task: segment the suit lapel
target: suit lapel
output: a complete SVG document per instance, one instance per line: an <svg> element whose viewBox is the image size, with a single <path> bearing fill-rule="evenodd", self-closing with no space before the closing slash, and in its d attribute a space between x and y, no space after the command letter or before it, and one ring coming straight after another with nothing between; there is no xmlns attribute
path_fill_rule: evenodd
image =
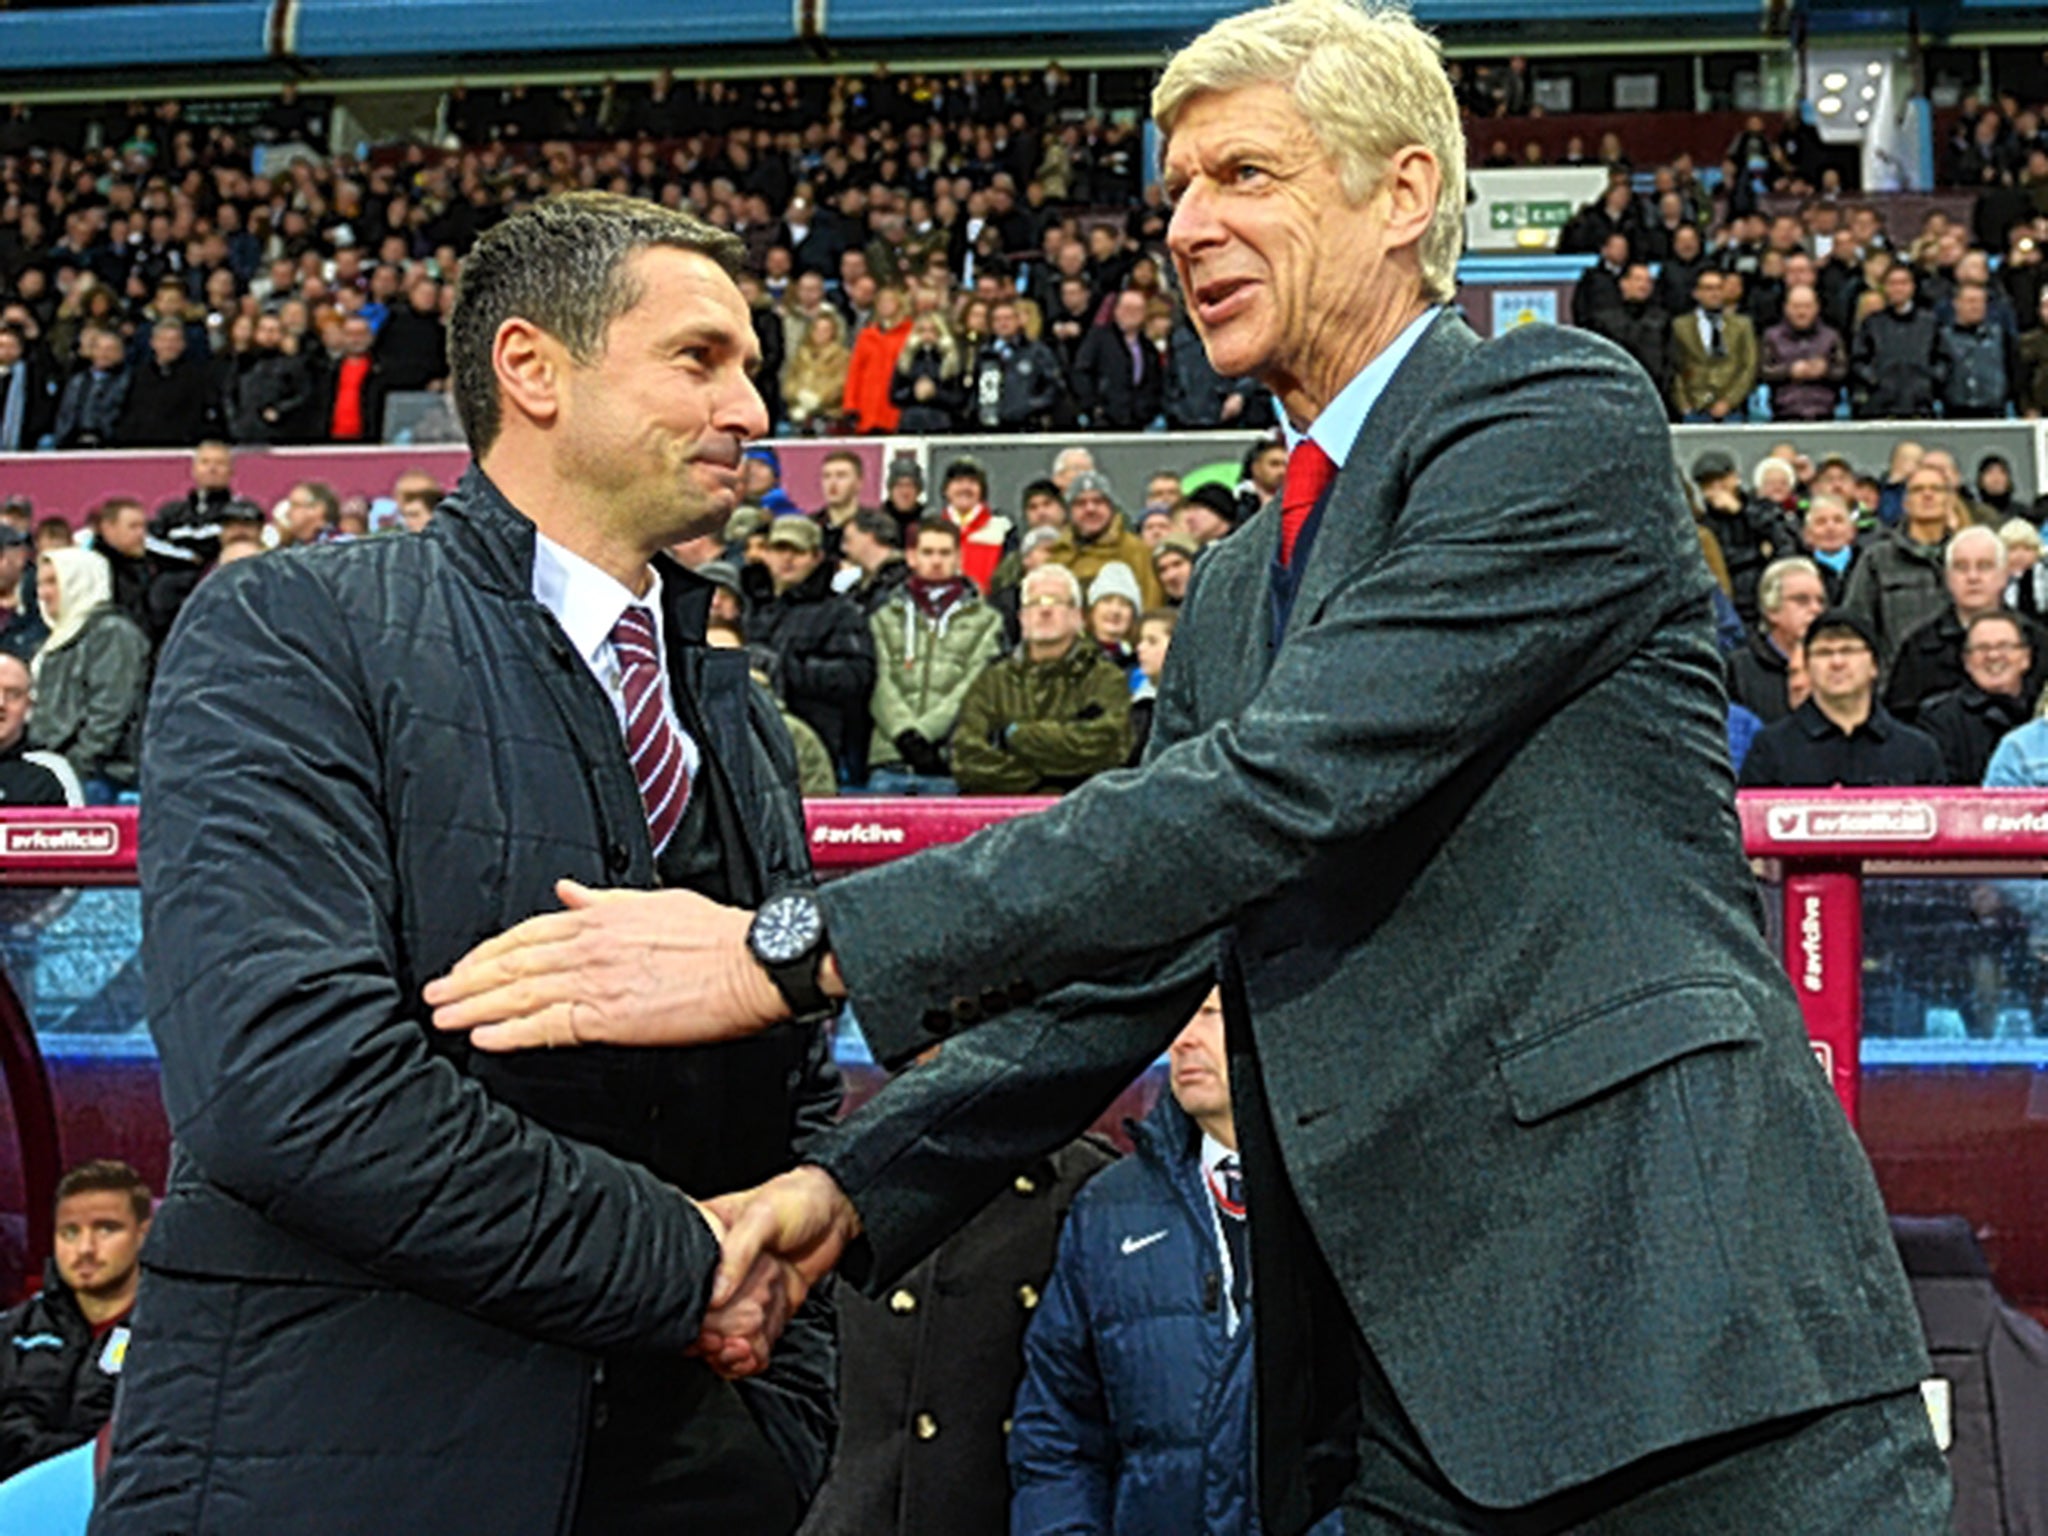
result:
<svg viewBox="0 0 2048 1536"><path fill-rule="evenodd" d="M1372 407L1330 491L1319 522L1309 561L1282 642L1314 618L1318 609L1343 580L1379 556L1390 541L1401 509L1393 476L1399 441L1422 411L1426 410L1447 378L1480 342L1455 308L1446 310L1423 334ZM1277 549L1278 518L1272 519L1268 537L1274 547L1263 552L1270 561Z"/></svg>

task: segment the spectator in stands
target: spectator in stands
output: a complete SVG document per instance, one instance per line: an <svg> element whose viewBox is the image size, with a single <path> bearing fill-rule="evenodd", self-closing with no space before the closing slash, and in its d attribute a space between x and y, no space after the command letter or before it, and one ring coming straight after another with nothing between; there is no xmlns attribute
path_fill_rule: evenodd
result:
<svg viewBox="0 0 2048 1536"><path fill-rule="evenodd" d="M1921 418L1933 416L1938 384L1937 326L1932 312L1917 301L1914 273L1905 263L1894 261L1882 279L1882 304L1858 322L1852 348L1850 399L1855 415L1865 420L1892 417Z"/></svg>
<svg viewBox="0 0 2048 1536"><path fill-rule="evenodd" d="M1653 300L1654 286L1648 266L1632 262L1620 272L1612 303L1586 313L1577 323L1615 342L1636 359L1655 384L1660 397L1669 400L1672 381L1672 317Z"/></svg>
<svg viewBox="0 0 2048 1536"><path fill-rule="evenodd" d="M1225 520L1233 527L1279 496L1283 490L1288 452L1286 444L1273 436L1257 442L1245 453L1233 511ZM1198 542L1209 542L1197 533Z"/></svg>
<svg viewBox="0 0 2048 1536"><path fill-rule="evenodd" d="M1011 520L994 512L988 504L988 477L978 461L963 457L947 465L942 482L942 512L961 532L961 571L985 596L991 591L998 566L1015 541Z"/></svg>
<svg viewBox="0 0 2048 1536"><path fill-rule="evenodd" d="M742 456L742 506L758 508L772 517L801 514L801 510L781 485L779 456L773 448L762 443L747 447Z"/></svg>
<svg viewBox="0 0 2048 1536"><path fill-rule="evenodd" d="M2035 311L2036 323L2020 338L2016 403L2020 414L2028 419L2038 419L2048 412L2048 285L2043 286ZM4 360L4 350L0 350L0 360Z"/></svg>
<svg viewBox="0 0 2048 1536"><path fill-rule="evenodd" d="M1142 292L1128 288L1115 298L1109 323L1095 326L1081 342L1067 385L1077 402L1081 423L1096 430L1135 431L1146 428L1163 412L1164 370L1157 352L1145 343L1146 298Z"/></svg>
<svg viewBox="0 0 2048 1536"><path fill-rule="evenodd" d="M1827 606L1837 606L1842 602L1850 575L1860 551L1855 521L1846 502L1837 494L1817 491L1809 499L1801 525L1800 544L1804 552L1816 565L1826 588Z"/></svg>
<svg viewBox="0 0 2048 1536"><path fill-rule="evenodd" d="M1942 611L1949 602L1943 563L1952 529L1953 491L1943 470L1921 463L1906 476L1904 516L1899 524L1874 538L1854 564L1841 606L1857 614L1873 635L1881 664L1890 664L1910 632Z"/></svg>
<svg viewBox="0 0 2048 1536"><path fill-rule="evenodd" d="M878 434L899 431L899 410L893 392L897 364L911 335L911 320L906 295L900 287L890 285L877 288L872 316L860 327L851 351L844 397L849 430L863 434Z"/></svg>
<svg viewBox="0 0 2048 1536"><path fill-rule="evenodd" d="M963 378L963 364L956 341L942 316L930 312L913 320L906 344L899 353L891 386L891 400L899 412L899 430L908 433L942 435L956 431L967 399Z"/></svg>
<svg viewBox="0 0 2048 1536"><path fill-rule="evenodd" d="M890 461L887 469L884 511L896 521L901 536L908 538L910 530L927 515L924 497L924 474L917 460L909 455L900 455Z"/></svg>
<svg viewBox="0 0 2048 1536"><path fill-rule="evenodd" d="M844 531L862 507L861 494L864 465L860 455L850 450L838 449L827 454L820 466L820 489L824 504L813 514L824 535L826 563L836 569L841 556L841 543Z"/></svg>
<svg viewBox="0 0 2048 1536"><path fill-rule="evenodd" d="M1074 1202L1045 1297L1025 1336L1025 1365L1010 1443L1013 1533L1112 1531L1137 1536L1254 1532L1258 1527L1254 1481L1250 1241L1228 1082L1221 997L1213 990L1171 1045L1169 1086L1142 1123L1131 1125L1134 1154L1096 1177Z"/></svg>
<svg viewBox="0 0 2048 1536"><path fill-rule="evenodd" d="M1573 323L1583 328L1597 329L1597 321L1602 312L1621 303L1621 278L1631 263L1630 239L1627 234L1617 231L1608 235L1599 248L1598 258L1580 276L1574 286L1570 312Z"/></svg>
<svg viewBox="0 0 2048 1536"><path fill-rule="evenodd" d="M766 565L745 567L741 583L750 603L745 630L753 643L767 647L777 658L776 681L792 712L812 726L831 753L842 783L857 784L865 780L869 705L875 682L875 658L866 620L854 603L833 591L819 527L812 519L800 515L777 518L768 530Z"/></svg>
<svg viewBox="0 0 2048 1536"><path fill-rule="evenodd" d="M1165 607L1176 610L1183 601L1201 546L1188 535L1178 532L1168 535L1153 552L1154 570L1165 598Z"/></svg>
<svg viewBox="0 0 2048 1536"><path fill-rule="evenodd" d="M785 365L780 383L787 420L794 430L821 433L837 430L845 411L845 387L852 356L845 342L845 321L828 306L810 320L801 339Z"/></svg>
<svg viewBox="0 0 2048 1536"><path fill-rule="evenodd" d="M423 532L433 518L443 495L442 489L433 476L421 471L406 471L396 482L393 493L401 519L408 532Z"/></svg>
<svg viewBox="0 0 2048 1536"><path fill-rule="evenodd" d="M382 366L385 389L394 392L444 389L448 374L447 340L440 285L430 277L419 276L407 287L405 303L394 306L376 335L374 354Z"/></svg>
<svg viewBox="0 0 2048 1536"><path fill-rule="evenodd" d="M320 438L337 443L374 443L382 440L384 405L389 388L383 363L375 354L375 335L367 319L357 313L341 321L341 354L320 374L317 419Z"/></svg>
<svg viewBox="0 0 2048 1536"><path fill-rule="evenodd" d="M12 524L0 524L0 652L31 662L50 634L45 620L38 610L35 591L26 574L33 558L33 536Z"/></svg>
<svg viewBox="0 0 2048 1536"><path fill-rule="evenodd" d="M132 382L125 347L117 330L92 328L86 331L81 343L88 365L72 375L63 388L51 434L51 445L61 449L111 448L117 444L119 424Z"/></svg>
<svg viewBox="0 0 2048 1536"><path fill-rule="evenodd" d="M277 315L265 314L256 318L251 349L238 358L227 384L223 410L232 438L240 444L274 445L292 440L294 424L313 396L304 360L286 350L283 326Z"/></svg>
<svg viewBox="0 0 2048 1536"><path fill-rule="evenodd" d="M1682 420L1694 422L1747 421L1748 398L1756 384L1758 361L1756 335L1748 319L1725 305L1726 275L1708 268L1697 275L1693 289L1694 308L1672 322L1672 349L1674 361L1673 403Z"/></svg>
<svg viewBox="0 0 2048 1536"><path fill-rule="evenodd" d="M1986 788L2048 788L2048 694L2044 694L2035 716L2003 737L1995 748L1982 780Z"/></svg>
<svg viewBox="0 0 2048 1536"><path fill-rule="evenodd" d="M1809 628L1803 648L1812 694L1806 702L1756 735L1745 758L1739 781L1744 788L1805 788L1937 785L1946 782L1939 749L1931 738L1891 717L1877 701L1878 638L1860 613L1844 608L1824 611Z"/></svg>
<svg viewBox="0 0 2048 1536"><path fill-rule="evenodd" d="M1167 428L1174 431L1213 430L1270 417L1270 398L1253 379L1223 379L1208 361L1206 349L1184 307L1176 304L1169 335L1163 407Z"/></svg>
<svg viewBox="0 0 2048 1536"><path fill-rule="evenodd" d="M745 651L752 682L772 704L791 741L797 765L798 791L805 799L837 797L838 783L832 757L813 728L791 711L775 685L776 657L763 647L746 645L738 616L713 614L706 624L705 643L713 648Z"/></svg>
<svg viewBox="0 0 2048 1536"><path fill-rule="evenodd" d="M1939 745L1948 783L1959 785L1980 784L1999 741L2029 720L2028 683L2034 660L2028 625L2016 615L1992 610L1970 620L1962 649L1963 683L1955 689L1930 697L1922 706L1916 723Z"/></svg>
<svg viewBox="0 0 2048 1536"><path fill-rule="evenodd" d="M189 349L187 326L180 320L165 317L150 327L147 355L133 366L126 400L117 431L117 441L124 447L188 448L219 428L206 360Z"/></svg>
<svg viewBox="0 0 2048 1536"><path fill-rule="evenodd" d="M281 532L287 546L302 546L331 542L340 536L341 502L331 485L320 481L303 481L290 486L285 499Z"/></svg>
<svg viewBox="0 0 2048 1536"><path fill-rule="evenodd" d="M112 602L146 631L149 622L148 593L153 572L147 553L148 515L142 503L132 498L116 496L100 505L92 547L106 562L110 570Z"/></svg>
<svg viewBox="0 0 2048 1536"><path fill-rule="evenodd" d="M1121 563L1132 572L1139 589L1139 599L1133 606L1135 611L1164 605L1164 592L1159 586L1149 547L1126 523L1116 505L1113 487L1105 475L1093 472L1075 477L1068 490L1069 527L1051 550L1051 560L1070 569L1086 590L1109 563Z"/></svg>
<svg viewBox="0 0 2048 1536"><path fill-rule="evenodd" d="M1092 451L1084 445L1075 444L1064 447L1055 453L1048 476L1063 501L1074 478L1081 473L1094 472L1098 467Z"/></svg>
<svg viewBox="0 0 2048 1536"><path fill-rule="evenodd" d="M33 660L38 704L30 732L36 747L64 756L80 780L87 804L108 804L136 786L140 759L142 709L149 676L150 643L142 627L113 603L111 570L95 551L73 548L48 552L38 561L38 598L51 632Z"/></svg>
<svg viewBox="0 0 2048 1536"><path fill-rule="evenodd" d="M30 806L80 806L85 804L82 787L68 762L60 755L30 748L29 730L33 711L33 676L27 661L0 650L0 807ZM5 1423L5 1393L0 1390L0 1426ZM4 1429L0 1429L0 1444L4 1444Z"/></svg>
<svg viewBox="0 0 2048 1536"><path fill-rule="evenodd" d="M910 572L901 547L901 533L896 521L885 512L863 508L848 522L841 536L842 569L858 572L851 586L845 587L845 593L868 618L881 609L905 582Z"/></svg>
<svg viewBox="0 0 2048 1536"><path fill-rule="evenodd" d="M973 681L1000 657L1004 642L1000 613L979 599L973 584L960 573L960 530L942 517L919 525L910 577L870 621L877 663L872 709L874 722L869 789L884 793L953 793L948 757L955 724Z"/></svg>
<svg viewBox="0 0 2048 1536"><path fill-rule="evenodd" d="M1761 345L1760 377L1770 386L1772 419L1779 421L1819 421L1832 419L1848 372L1847 350L1840 334L1821 320L1819 297L1809 285L1790 288L1785 295L1784 319L1764 332Z"/></svg>
<svg viewBox="0 0 2048 1536"><path fill-rule="evenodd" d="M2004 544L1993 530L1970 526L1952 537L1944 554L1944 580L1948 603L1907 634L1889 671L1884 703L1893 714L1908 723L1917 723L1919 710L1933 696L1959 687L1966 679L1964 649L1968 625L1979 615L2000 611L2008 579L2008 561ZM2031 647L2048 667L2048 640L2036 647L2031 623L2021 618ZM2044 678L2028 676L2024 704L2029 710Z"/></svg>
<svg viewBox="0 0 2048 1536"><path fill-rule="evenodd" d="M1936 347L1936 367L1942 416L1954 419L2001 419L2008 414L2017 368L2016 343L2010 331L1987 313L1988 290L1979 283L1959 285L1953 298L1953 316L1939 325Z"/></svg>
<svg viewBox="0 0 2048 1536"><path fill-rule="evenodd" d="M1683 315L1694 307L1696 284L1699 274L1713 265L1713 258L1706 250L1703 236L1698 228L1687 223L1673 233L1670 254L1662 258L1653 299L1657 305L1673 316Z"/></svg>
<svg viewBox="0 0 2048 1536"><path fill-rule="evenodd" d="M125 1163L97 1159L69 1170L58 1183L53 1248L40 1293L8 1312L0 1326L7 1343L0 1351L0 1480L91 1441L110 1419L127 1347L127 1318L134 1305L139 1281L139 1254L152 1220L152 1195L138 1174Z"/></svg>
<svg viewBox="0 0 2048 1536"><path fill-rule="evenodd" d="M59 387L39 349L31 349L24 331L11 323L0 323L0 453L29 451L36 447L53 427L57 409Z"/></svg>
<svg viewBox="0 0 2048 1536"><path fill-rule="evenodd" d="M1776 503L1746 496L1734 459L1722 450L1708 450L1695 457L1690 474L1701 501L1702 526L1710 536L1729 578L1731 601L1744 623L1754 624L1758 614L1756 588L1765 566L1778 556L1799 553L1797 536Z"/></svg>
<svg viewBox="0 0 2048 1536"><path fill-rule="evenodd" d="M1042 431L1065 386L1057 359L1043 342L1034 341L1024 332L1017 304L1004 299L990 307L991 335L981 343L972 362L968 418L983 431Z"/></svg>
<svg viewBox="0 0 2048 1536"><path fill-rule="evenodd" d="M1121 561L1105 564L1087 587L1085 617L1088 634L1109 658L1129 676L1137 670L1137 658L1134 646L1138 621L1140 595L1134 571Z"/></svg>
<svg viewBox="0 0 2048 1536"><path fill-rule="evenodd" d="M1771 724L1792 712L1787 673L1789 659L1798 651L1813 620L1828 607L1821 570L1811 559L1796 555L1775 559L1763 572L1756 588L1762 623L1751 628L1746 645L1726 658L1729 698L1752 712L1763 724Z"/></svg>
<svg viewBox="0 0 2048 1536"><path fill-rule="evenodd" d="M1020 589L1023 641L1017 652L990 665L975 678L964 698L954 733L952 767L962 792L970 794L1058 794L1126 761L1130 749L1129 688L1121 670L1082 636L1082 590L1071 569L1051 563L1027 574Z"/></svg>

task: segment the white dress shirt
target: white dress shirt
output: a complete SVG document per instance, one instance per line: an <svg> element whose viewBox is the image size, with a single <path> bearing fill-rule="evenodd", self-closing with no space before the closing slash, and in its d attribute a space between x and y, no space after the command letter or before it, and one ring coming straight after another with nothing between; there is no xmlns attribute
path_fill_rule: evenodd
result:
<svg viewBox="0 0 2048 1536"><path fill-rule="evenodd" d="M650 569L650 585L645 596L637 596L604 570L537 532L532 587L534 597L553 614L613 705L623 744L627 715L621 666L611 639L611 632L628 608L639 607L650 615L663 678L669 677L659 572ZM662 711L680 741L689 782L695 783L701 761L700 749L683 727L668 687L661 692Z"/></svg>
<svg viewBox="0 0 2048 1536"><path fill-rule="evenodd" d="M1222 1178L1217 1168L1225 1157L1238 1157L1242 1188L1242 1157L1233 1149L1229 1148L1205 1131L1202 1137L1201 1160L1205 1188L1211 1193L1210 1205L1213 1227L1213 1237L1221 1263L1223 1303L1228 1310L1227 1333L1233 1337L1241 1324L1234 1293L1234 1265L1230 1245L1223 1232L1222 1222L1226 1219L1217 1204L1215 1192L1222 1188Z"/></svg>

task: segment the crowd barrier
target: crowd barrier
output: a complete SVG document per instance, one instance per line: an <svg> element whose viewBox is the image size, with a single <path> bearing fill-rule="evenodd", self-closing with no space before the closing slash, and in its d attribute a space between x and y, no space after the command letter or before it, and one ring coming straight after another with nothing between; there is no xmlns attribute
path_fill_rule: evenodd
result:
<svg viewBox="0 0 2048 1536"><path fill-rule="evenodd" d="M2048 1309L2048 1132L2048 793L1959 791L1751 792L1738 797L1745 841L1765 896L1767 926L1797 992L1818 1060L1859 1130L1891 1209L1900 1214L1962 1213L1974 1223L2004 1293L2026 1306ZM137 966L140 915L135 876L137 811L0 811L0 1064L9 1090L0 1104L0 1214L0 1282L33 1269L47 1249L51 1195L60 1168L89 1156L124 1156L161 1188L167 1140ZM1043 808L1045 801L847 799L809 803L811 851L827 879L964 837L997 820ZM857 1099L878 1080L854 1032L840 1041ZM1583 876L1590 887L1605 877L1591 862Z"/></svg>

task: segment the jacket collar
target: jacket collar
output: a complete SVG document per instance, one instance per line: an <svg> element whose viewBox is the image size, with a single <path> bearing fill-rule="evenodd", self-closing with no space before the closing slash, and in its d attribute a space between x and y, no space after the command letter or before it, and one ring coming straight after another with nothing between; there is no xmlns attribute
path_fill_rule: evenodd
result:
<svg viewBox="0 0 2048 1536"><path fill-rule="evenodd" d="M421 537L444 539L458 564L480 586L499 595L532 601L532 578L536 545L536 526L511 503L473 460L456 488ZM702 644L707 624L713 585L662 553L652 559L660 577L667 638L682 644Z"/></svg>
<svg viewBox="0 0 2048 1536"><path fill-rule="evenodd" d="M1815 742L1864 736L1879 742L1886 741L1897 723L1874 698L1870 716L1855 732L1845 733L1821 711L1817 703L1810 698L1794 712L1804 734Z"/></svg>
<svg viewBox="0 0 2048 1536"><path fill-rule="evenodd" d="M1421 335L1373 405L1328 494L1298 596L1289 617L1288 634L1312 618L1319 606L1345 577L1380 553L1392 534L1393 519L1401 511L1397 500L1367 495L1397 461L1400 440L1425 413L1425 406L1480 342L1455 307L1445 307ZM1262 518L1261 541L1262 568L1270 569L1278 557L1281 519L1276 515Z"/></svg>

